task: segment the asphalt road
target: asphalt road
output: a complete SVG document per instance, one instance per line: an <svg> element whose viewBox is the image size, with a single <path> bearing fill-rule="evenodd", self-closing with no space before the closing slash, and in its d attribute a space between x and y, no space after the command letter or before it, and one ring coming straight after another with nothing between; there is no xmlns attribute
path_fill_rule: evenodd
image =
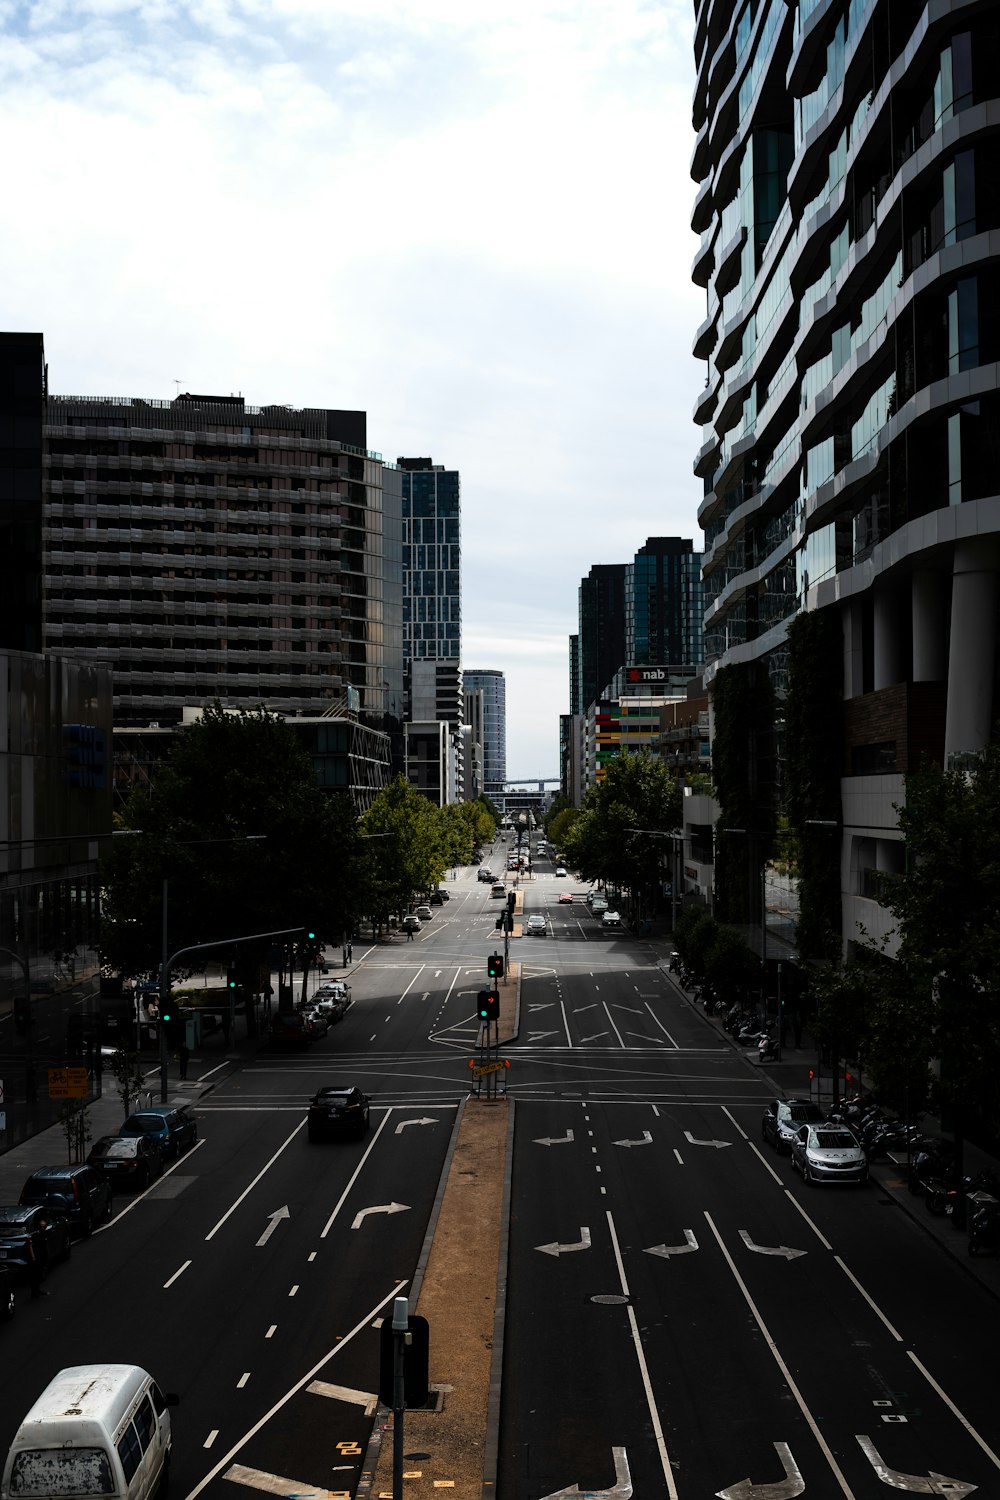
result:
<svg viewBox="0 0 1000 1500"><path fill-rule="evenodd" d="M996 1411L997 1303L923 1237L877 1188L808 1188L759 1136L766 1086L656 967L645 944L600 931L596 920L556 906L554 936L533 941L534 963L524 957L521 1040L511 1051L516 1116L498 1495L535 1500L565 1492L737 1500L874 1496L885 1487L922 1494L1000 1493Z"/></svg>

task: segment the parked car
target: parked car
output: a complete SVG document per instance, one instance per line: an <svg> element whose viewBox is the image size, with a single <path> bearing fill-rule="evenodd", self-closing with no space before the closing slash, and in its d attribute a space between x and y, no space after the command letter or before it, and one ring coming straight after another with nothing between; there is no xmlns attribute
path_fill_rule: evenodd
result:
<svg viewBox="0 0 1000 1500"><path fill-rule="evenodd" d="M450 898L448 893L438 889L430 893L429 901L430 905L443 905L446 900Z"/></svg>
<svg viewBox="0 0 1000 1500"><path fill-rule="evenodd" d="M311 1046L313 1035L302 1013L294 1014L280 1012L272 1017L269 1034L269 1047L274 1050L306 1050Z"/></svg>
<svg viewBox="0 0 1000 1500"><path fill-rule="evenodd" d="M417 906L416 910L416 914L422 922L431 920L433 917L433 912L430 904L423 903Z"/></svg>
<svg viewBox="0 0 1000 1500"><path fill-rule="evenodd" d="M308 1005L299 1012L305 1030L310 1040L319 1040L327 1034L330 1028L331 1020L318 1006Z"/></svg>
<svg viewBox="0 0 1000 1500"><path fill-rule="evenodd" d="M15 1276L27 1271L30 1261L30 1242L33 1236L42 1232L42 1220L46 1225L44 1230L48 1262L67 1259L71 1253L72 1241L67 1214L47 1209L41 1205L0 1206L0 1263L13 1268Z"/></svg>
<svg viewBox="0 0 1000 1500"><path fill-rule="evenodd" d="M526 928L528 935L546 935L547 929L547 925L546 918L540 914L533 914L528 917Z"/></svg>
<svg viewBox="0 0 1000 1500"><path fill-rule="evenodd" d="M162 1154L157 1143L152 1137L144 1135L129 1137L107 1135L99 1138L93 1145L87 1158L87 1164L107 1180L113 1191L118 1188L144 1190L164 1172Z"/></svg>
<svg viewBox="0 0 1000 1500"><path fill-rule="evenodd" d="M619 911L609 909L603 912L601 920L603 928L617 928L621 926L621 917Z"/></svg>
<svg viewBox="0 0 1000 1500"><path fill-rule="evenodd" d="M309 1103L307 1126L309 1141L315 1141L327 1136L342 1134L353 1134L360 1138L367 1131L369 1123L369 1099L357 1087L333 1085L320 1088Z"/></svg>
<svg viewBox="0 0 1000 1500"><path fill-rule="evenodd" d="M777 1151L791 1151L793 1140L800 1127L805 1124L820 1124L825 1120L821 1108L811 1101L797 1098L783 1099L775 1098L768 1101L764 1109L761 1122L762 1139L771 1141Z"/></svg>
<svg viewBox="0 0 1000 1500"><path fill-rule="evenodd" d="M415 912L406 914L403 918L401 924L402 930L412 932L417 932L421 931L421 920Z"/></svg>
<svg viewBox="0 0 1000 1500"><path fill-rule="evenodd" d="M845 1182L866 1183L869 1175L868 1160L853 1132L846 1126L828 1123L820 1125L805 1124L799 1127L792 1140L792 1166L799 1169L806 1184L825 1182Z"/></svg>
<svg viewBox="0 0 1000 1500"><path fill-rule="evenodd" d="M119 1129L120 1136L148 1135L157 1143L165 1160L178 1156L182 1150L190 1149L197 1141L197 1123L191 1111L183 1106L157 1105L147 1107L130 1115ZM293 1021L299 1018L289 1017Z"/></svg>
<svg viewBox="0 0 1000 1500"><path fill-rule="evenodd" d="M66 1215L72 1231L84 1235L90 1235L95 1224L107 1222L112 1215L112 1196L109 1182L90 1165L78 1164L65 1166L39 1168L28 1177L21 1191L19 1202L23 1205L39 1205Z"/></svg>

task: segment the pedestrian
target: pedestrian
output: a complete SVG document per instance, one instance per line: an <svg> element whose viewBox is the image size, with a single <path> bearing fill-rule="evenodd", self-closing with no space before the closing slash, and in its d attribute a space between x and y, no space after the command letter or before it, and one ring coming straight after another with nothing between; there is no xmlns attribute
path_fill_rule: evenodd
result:
<svg viewBox="0 0 1000 1500"><path fill-rule="evenodd" d="M28 1241L29 1273L32 1299L50 1295L43 1289L41 1284L46 1275L48 1262L48 1248L46 1235L47 1221L43 1216Z"/></svg>
<svg viewBox="0 0 1000 1500"><path fill-rule="evenodd" d="M348 962L353 962L353 948L352 941L348 939L347 946L347 958Z"/></svg>
<svg viewBox="0 0 1000 1500"><path fill-rule="evenodd" d="M414 937L413 927L409 925L407 927L407 941L413 941Z"/></svg>
<svg viewBox="0 0 1000 1500"><path fill-rule="evenodd" d="M181 1043L178 1055L179 1059L180 1077L183 1081L187 1076L187 1071L190 1053L186 1043Z"/></svg>

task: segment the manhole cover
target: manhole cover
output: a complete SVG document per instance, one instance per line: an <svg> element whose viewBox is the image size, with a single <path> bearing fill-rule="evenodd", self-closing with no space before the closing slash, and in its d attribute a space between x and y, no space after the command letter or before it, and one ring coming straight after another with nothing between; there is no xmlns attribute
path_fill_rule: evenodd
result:
<svg viewBox="0 0 1000 1500"><path fill-rule="evenodd" d="M630 1300L628 1296L621 1294L598 1294L593 1296L590 1300L595 1303L605 1305L615 1305L628 1304Z"/></svg>

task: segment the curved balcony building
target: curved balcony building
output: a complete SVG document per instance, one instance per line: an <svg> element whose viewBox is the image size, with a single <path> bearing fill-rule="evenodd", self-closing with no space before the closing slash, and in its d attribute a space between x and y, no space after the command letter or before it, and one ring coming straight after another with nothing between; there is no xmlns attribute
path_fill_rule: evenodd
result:
<svg viewBox="0 0 1000 1500"><path fill-rule="evenodd" d="M901 848L892 805L903 799L903 778L925 750L941 763L987 744L998 712L997 649L1000 537L997 452L1000 421L1000 87L994 62L1000 51L1000 7L988 0L744 0L701 0L696 6L695 227L715 255L699 254L695 269L715 318L706 385L716 394L697 446L696 470L703 478L706 679L724 663L756 661L782 691L788 623L798 610L835 609L843 630L842 884L846 941L861 920L875 936L887 930L876 876L900 868Z"/></svg>

